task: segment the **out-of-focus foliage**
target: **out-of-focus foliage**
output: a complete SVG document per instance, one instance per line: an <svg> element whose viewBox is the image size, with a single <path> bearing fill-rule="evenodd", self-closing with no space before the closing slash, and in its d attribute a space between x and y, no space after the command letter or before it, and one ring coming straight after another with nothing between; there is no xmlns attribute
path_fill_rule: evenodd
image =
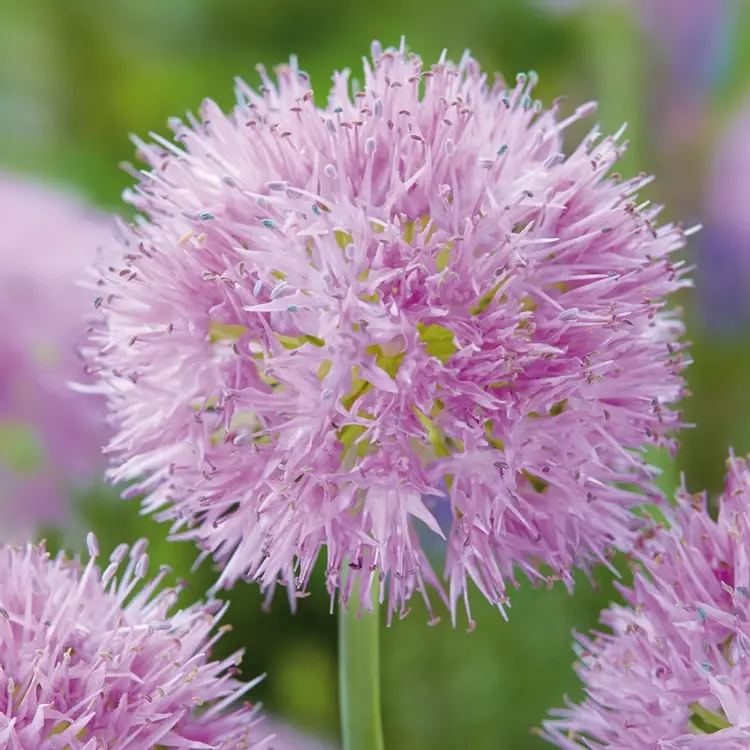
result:
<svg viewBox="0 0 750 750"><path fill-rule="evenodd" d="M455 58L468 46L487 70L502 70L508 78L530 68L540 73L539 96L547 103L563 92L576 104L593 97L601 100L600 121L609 130L628 120L635 145L622 164L622 172L658 169L660 178L647 195L668 203L668 215L692 221L701 216L703 178L720 132L746 98L750 72L750 3L726 1L733 16L720 46L721 66L689 117L667 117L678 110L655 67L657 40L647 36L627 0L581 2L567 13L546 7L562 3L507 0L382 0L356 3L337 0L259 2L232 0L36 0L26 3L0 0L0 167L60 178L103 207L119 210L119 193L132 181L117 165L135 158L127 133L166 132L167 117L196 109L204 96L231 107L234 75L257 83L254 67L260 61L270 68L295 53L322 93L334 68L351 66L355 72L373 37L394 45L404 33L410 46L430 62L445 46ZM548 592L524 585L514 600L509 624L475 596L476 631L467 635L461 622L454 631L447 620L430 629L420 607L383 634L383 701L389 750L544 748L530 730L565 693L578 696L569 631L594 627L599 609L615 596L608 571L598 571L599 590L581 576L573 599L560 586ZM231 593L233 632L221 641L223 650L246 646L245 674L270 673L254 697L299 726L336 738L337 732L335 619L319 574L313 596L300 601L294 618L281 595L266 614L256 587L241 584ZM739 326L730 335L704 328L694 296L684 296L695 363L688 373L693 396L686 405L686 417L700 426L685 434L677 465L667 464L663 485L673 487L683 469L691 488L719 488L728 445L741 453L750 450L750 352L747 327ZM209 563L190 573L195 551L191 545L166 543L166 529L138 515L136 501L113 504L104 491L93 491L80 503L85 521L100 537L104 555L119 542L149 536L152 560L168 564L192 585L186 596L201 596L215 579ZM705 265L712 261L708 246L699 257ZM750 247L736 247L737 254L750 253Z"/></svg>

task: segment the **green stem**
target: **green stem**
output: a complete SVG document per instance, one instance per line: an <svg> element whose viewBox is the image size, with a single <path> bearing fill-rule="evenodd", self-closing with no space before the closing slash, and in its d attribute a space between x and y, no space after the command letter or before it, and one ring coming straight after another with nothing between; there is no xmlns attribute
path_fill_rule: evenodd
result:
<svg viewBox="0 0 750 750"><path fill-rule="evenodd" d="M356 616L359 606L359 597L355 586L346 610L339 606L339 697L343 750L384 750L384 744L381 718L379 644L379 606L376 596L372 613L365 612L360 618Z"/></svg>

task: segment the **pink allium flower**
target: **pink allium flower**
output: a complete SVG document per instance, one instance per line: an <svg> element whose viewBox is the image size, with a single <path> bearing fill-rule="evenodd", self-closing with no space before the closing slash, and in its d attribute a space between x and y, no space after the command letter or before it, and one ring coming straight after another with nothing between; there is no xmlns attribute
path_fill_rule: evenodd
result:
<svg viewBox="0 0 750 750"><path fill-rule="evenodd" d="M241 577L256 579L269 591L283 581L292 597L304 590L322 546L327 548L327 578L333 596L343 565L351 567L342 599L358 584L367 603L376 576L391 613L404 610L412 592L441 586L418 541L419 524L448 539L445 567L451 610L467 592L467 578L502 609L516 565L538 582L542 564L571 584L571 566L602 558L608 546L629 548L635 534L631 509L652 493L650 472L637 452L644 443L674 446L672 432L681 419L670 408L681 396L680 320L664 308L665 297L684 284L682 267L669 258L684 242L680 227L654 227L659 207L635 204L635 192L650 181L643 176L624 182L605 176L624 148L616 137L599 140L595 129L568 159L559 152L562 130L595 110L589 103L562 120L530 98L536 75L519 75L515 86L489 82L471 57L426 68L417 56L375 45L362 90L352 94L348 72L337 74L325 110L315 107L307 76L293 65L279 68L277 86L262 72L261 94L238 82L238 107L227 117L209 100L199 120L173 124L180 148L155 135L158 145L138 144L152 171L128 198L146 217L122 232L123 261L104 270L99 294L107 325L96 332L94 357L118 432L109 449L122 462L110 475L117 480L138 480L133 492L146 493L145 509L174 522L174 538L194 539L224 567L218 585L231 585ZM445 492L450 508L451 528L441 529L423 497Z"/></svg>
<svg viewBox="0 0 750 750"><path fill-rule="evenodd" d="M586 697L582 703L557 712L545 726L547 738L564 749L598 748L650 750L675 747L732 750L749 747L750 739L750 564L750 480L745 462L732 460L726 489L716 522L709 516L706 495L690 496L682 489L671 529L657 531L656 538L644 544L639 557L644 566L637 571L632 589L621 588L628 606L614 605L603 613L601 621L611 632L577 637L578 673L585 685Z"/></svg>
<svg viewBox="0 0 750 750"><path fill-rule="evenodd" d="M148 562L144 539L129 548L121 544L102 574L94 564L98 553L96 538L88 534L90 560L85 566L62 555L52 559L42 546L23 549L5 545L0 550L0 745L9 750L43 750L66 747L70 750L181 748L255 748L248 735L255 732L254 711L246 707L225 714L225 710L255 684L241 684L232 676L239 654L219 662L210 660L209 652L222 630L212 631L226 608L217 602L173 612L177 591L160 586L168 570L163 567L155 578L144 583ZM125 569L118 578L117 569L124 564Z"/></svg>
<svg viewBox="0 0 750 750"><path fill-rule="evenodd" d="M104 405L71 392L66 382L81 379L85 367L76 351L85 336L84 318L90 309L90 293L75 285L95 259L98 244L106 242L111 231L100 216L94 214L73 199L26 182L0 176L0 220L3 230L0 240L0 428L0 528L4 534L25 536L41 523L58 523L68 518L68 491L85 486L102 470L101 447L106 441Z"/></svg>

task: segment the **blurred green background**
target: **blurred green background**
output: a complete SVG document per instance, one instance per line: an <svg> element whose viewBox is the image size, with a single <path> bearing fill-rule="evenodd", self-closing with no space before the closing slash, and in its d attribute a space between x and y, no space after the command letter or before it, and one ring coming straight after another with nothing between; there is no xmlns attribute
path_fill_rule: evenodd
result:
<svg viewBox="0 0 750 750"><path fill-rule="evenodd" d="M391 46L404 33L411 48L432 62L446 46L454 59L468 46L485 68L510 75L534 68L541 76L539 94L546 103L564 93L577 104L594 97L602 103L598 116L606 131L628 120L634 144L621 171L657 170L659 178L647 195L668 203L667 218L700 219L708 202L706 177L725 128L746 103L750 73L750 1L681 0L682 15L705 13L686 57L674 56L659 17L672 0L530 3L519 0L387 0L354 3L343 0L244 0L0 0L0 168L38 174L71 184L103 208L126 211L118 197L131 180L117 165L134 157L127 133L166 132L167 117L196 109L204 96L231 107L234 75L254 81L256 61L270 67L296 53L323 102L332 69L350 66L356 70L374 37ZM615 596L609 575L600 571L598 589L582 578L573 599L560 586L548 592L523 585L515 598L509 624L475 595L476 631L452 630L447 619L432 629L419 602L410 616L382 633L385 728L389 750L452 748L538 748L546 746L529 731L567 694L580 694L572 670L571 630L593 627L600 608ZM712 314L715 299L699 290L717 267L736 275L725 253L714 254L712 233L692 243L685 257L698 264L698 291L683 298L696 364L688 371L692 397L685 406L687 419L699 425L685 433L677 464L667 464L662 483L670 492L683 470L691 488L720 488L728 446L743 454L750 450L749 340L743 290L728 323ZM312 596L301 601L295 617L282 596L264 613L257 588L242 584L233 591L230 618L235 628L220 645L223 650L246 647L245 675L269 672L254 698L304 729L337 740L335 618L328 613L328 599L318 575ZM192 575L193 547L166 543L163 528L139 516L137 503L114 502L110 491L100 488L79 499L86 523L99 534L104 552L144 534L151 538L151 556L192 581L191 593L199 597L215 576L207 563ZM739 270L750 249L739 236L729 254Z"/></svg>

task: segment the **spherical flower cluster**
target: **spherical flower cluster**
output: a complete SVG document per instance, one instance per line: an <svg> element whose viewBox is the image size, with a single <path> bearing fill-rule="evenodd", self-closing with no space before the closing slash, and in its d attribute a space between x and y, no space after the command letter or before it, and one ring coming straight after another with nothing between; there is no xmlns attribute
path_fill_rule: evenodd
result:
<svg viewBox="0 0 750 750"><path fill-rule="evenodd" d="M95 537L88 535L90 558L85 566L62 555L52 559L43 546L23 549L5 545L0 550L0 746L13 750L72 750L182 748L246 748L266 746L252 743L249 738L255 731L254 711L247 707L225 713L253 684L242 685L232 676L239 655L220 661L211 661L209 651L222 632L212 633L225 608L219 602L173 612L177 591L160 586L168 569L144 583L148 562L144 539L132 546L120 545L102 574L94 564L98 551ZM125 568L118 581L117 570L123 564Z"/></svg>
<svg viewBox="0 0 750 750"><path fill-rule="evenodd" d="M565 749L658 750L675 747L730 750L746 749L750 740L750 556L750 479L745 462L733 460L717 520L711 519L705 494L692 497L682 490L671 528L659 530L653 538L645 542L638 556L642 563L632 587L622 589L627 606L615 605L603 613L601 620L610 632L577 637L578 671L587 691L584 702L558 711L545 725L546 738Z"/></svg>
<svg viewBox="0 0 750 750"><path fill-rule="evenodd" d="M107 242L110 232L102 218L68 197L13 178L0 176L0 221L4 230L0 236L0 436L0 525L3 535L19 535L24 537L40 524L63 522L68 514L68 490L85 485L104 468L100 449L107 439L104 404L72 392L66 382L83 378L84 365L76 351L85 336L85 317L90 309L90 294L75 285L95 259L98 244Z"/></svg>
<svg viewBox="0 0 750 750"><path fill-rule="evenodd" d="M536 74L519 75L514 86L489 81L467 54L457 66L443 58L430 68L403 48L383 50L376 44L359 91L347 73L336 74L326 108L316 107L306 74L293 64L279 68L277 85L263 72L260 94L238 82L238 105L228 116L207 100L198 119L172 123L180 147L158 136L138 149L152 169L128 198L143 214L135 226L123 228L121 262L103 270L97 302L106 320L93 336L90 354L107 395L117 433L108 450L119 460L112 478L138 481L132 492L146 494L145 508L173 521L173 537L194 539L223 566L219 586L255 578L270 592L281 582L292 599L304 590L322 546L327 548L326 574L332 595L340 586L342 565L352 570L340 592L344 603L356 585L367 605L374 582L391 612L403 612L412 593L436 586L454 612L471 579L501 609L517 567L539 582L543 565L570 583L572 566L603 558L609 546L628 548L635 537L631 508L643 501L653 476L638 453L643 444L671 445L681 417L670 408L682 395L681 322L665 308L665 298L687 282L671 254L685 243L681 227L654 225L660 208L634 199L649 178L606 177L624 148L618 136L599 140L596 128L568 158L560 152L563 130L596 109L586 104L564 119L531 98ZM422 525L447 540L445 594L422 549L417 530ZM450 527L440 528L430 504L450 503Z"/></svg>

